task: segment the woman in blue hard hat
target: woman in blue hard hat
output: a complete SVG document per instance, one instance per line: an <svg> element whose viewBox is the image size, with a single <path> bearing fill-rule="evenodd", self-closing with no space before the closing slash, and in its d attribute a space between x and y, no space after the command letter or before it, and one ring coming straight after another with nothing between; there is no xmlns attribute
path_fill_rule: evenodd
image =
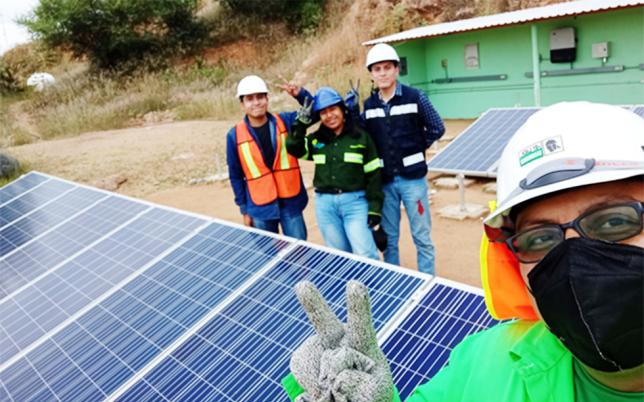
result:
<svg viewBox="0 0 644 402"><path fill-rule="evenodd" d="M377 248L370 229L375 229L380 225L383 199L380 175L380 162L375 145L367 133L354 125L341 96L331 87L323 87L318 90L312 103L305 103L299 111L293 134L287 138L286 145L288 152L299 158L313 160L315 165L314 180L317 222L325 242L329 246L369 258L378 259ZM305 131L311 123L311 112L319 114L321 125L317 131L307 136Z"/></svg>

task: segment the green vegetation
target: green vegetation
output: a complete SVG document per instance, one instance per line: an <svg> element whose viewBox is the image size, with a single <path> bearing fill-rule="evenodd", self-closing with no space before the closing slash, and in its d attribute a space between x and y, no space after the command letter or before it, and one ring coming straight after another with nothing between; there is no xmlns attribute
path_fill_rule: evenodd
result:
<svg viewBox="0 0 644 402"><path fill-rule="evenodd" d="M233 110L239 110L233 96L228 103L224 101L232 89L227 88L222 78L228 73L223 67L200 67L196 65L184 70L166 70L158 72L142 72L126 77L103 74L90 75L82 74L78 77L63 79L55 86L41 93L36 93L21 106L30 115L34 117L36 128L42 138L48 138L73 135L88 131L114 129L154 122L167 119L224 118L229 116Z"/></svg>
<svg viewBox="0 0 644 402"><path fill-rule="evenodd" d="M42 139L76 135L84 132L127 127L166 121L192 119L238 119L239 103L234 94L237 81L247 74L259 74L270 84L271 110L282 110L295 106L277 87L282 78L293 79L313 90L323 85L331 85L342 93L349 88L348 79L362 79L361 94L364 98L369 92L369 78L363 64L367 49L360 44L367 39L391 33L427 22L409 2L374 2L366 0L41 0L34 14L23 21L39 40L14 48L0 57L0 146L18 145ZM28 76L37 71L46 71L56 76L57 84L38 94L25 86ZM448 16L459 8L448 3L441 12ZM495 3L499 0L485 0L482 4Z"/></svg>
<svg viewBox="0 0 644 402"><path fill-rule="evenodd" d="M290 30L297 33L310 32L317 28L323 18L325 0L300 0L296 1L274 0L223 0L223 5L236 14L245 17L256 17L262 22L273 22L278 21L285 22Z"/></svg>
<svg viewBox="0 0 644 402"><path fill-rule="evenodd" d="M80 57L86 56L94 66L100 69L129 69L140 66L143 60L154 66L156 62L162 62L171 56L188 54L201 46L206 35L205 25L194 17L198 4L197 0L146 0L124 1L62 0L41 0L31 17L20 21L49 47L61 47L72 51L75 56Z"/></svg>
<svg viewBox="0 0 644 402"><path fill-rule="evenodd" d="M0 95L4 96L22 91L23 87L20 83L13 68L9 65L3 62L0 62Z"/></svg>

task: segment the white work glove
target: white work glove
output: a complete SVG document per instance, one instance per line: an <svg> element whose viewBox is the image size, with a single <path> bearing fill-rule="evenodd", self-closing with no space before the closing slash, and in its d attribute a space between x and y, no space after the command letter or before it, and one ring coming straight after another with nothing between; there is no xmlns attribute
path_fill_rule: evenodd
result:
<svg viewBox="0 0 644 402"><path fill-rule="evenodd" d="M305 98L303 103L299 109L296 116L296 120L302 124L306 127L310 126L312 122L312 110L314 102L314 99L310 98Z"/></svg>
<svg viewBox="0 0 644 402"><path fill-rule="evenodd" d="M378 345L371 319L371 309L367 288L359 281L349 281L346 287L346 297L348 313L348 321L346 326L341 323L312 283L304 281L297 284L295 290L298 298L317 334L308 339L294 352L290 362L291 371L305 392L297 398L297 402L392 402L394 388L391 373L385 357Z"/></svg>

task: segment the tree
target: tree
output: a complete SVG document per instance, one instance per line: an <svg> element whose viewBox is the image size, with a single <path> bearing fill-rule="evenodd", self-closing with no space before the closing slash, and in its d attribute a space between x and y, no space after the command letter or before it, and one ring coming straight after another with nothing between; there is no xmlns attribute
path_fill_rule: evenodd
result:
<svg viewBox="0 0 644 402"><path fill-rule="evenodd" d="M71 50L77 56L87 56L94 66L103 69L114 69L129 63L137 64L143 60L187 53L200 47L207 35L206 26L194 17L199 0L41 0L32 15L20 21L33 34L49 46Z"/></svg>

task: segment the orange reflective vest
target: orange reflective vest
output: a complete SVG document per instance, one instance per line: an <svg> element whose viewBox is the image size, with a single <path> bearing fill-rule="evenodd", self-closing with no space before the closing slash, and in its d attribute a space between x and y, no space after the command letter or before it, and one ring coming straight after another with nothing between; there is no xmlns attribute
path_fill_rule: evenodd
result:
<svg viewBox="0 0 644 402"><path fill-rule="evenodd" d="M279 116L275 115L277 130L277 139L276 154L272 169L267 168L260 149L243 120L236 125L236 136L237 150L252 202L259 206L269 204L278 198L289 198L298 195L301 190L301 180L300 171L297 159L290 155L286 149L286 139L288 134L284 123Z"/></svg>

